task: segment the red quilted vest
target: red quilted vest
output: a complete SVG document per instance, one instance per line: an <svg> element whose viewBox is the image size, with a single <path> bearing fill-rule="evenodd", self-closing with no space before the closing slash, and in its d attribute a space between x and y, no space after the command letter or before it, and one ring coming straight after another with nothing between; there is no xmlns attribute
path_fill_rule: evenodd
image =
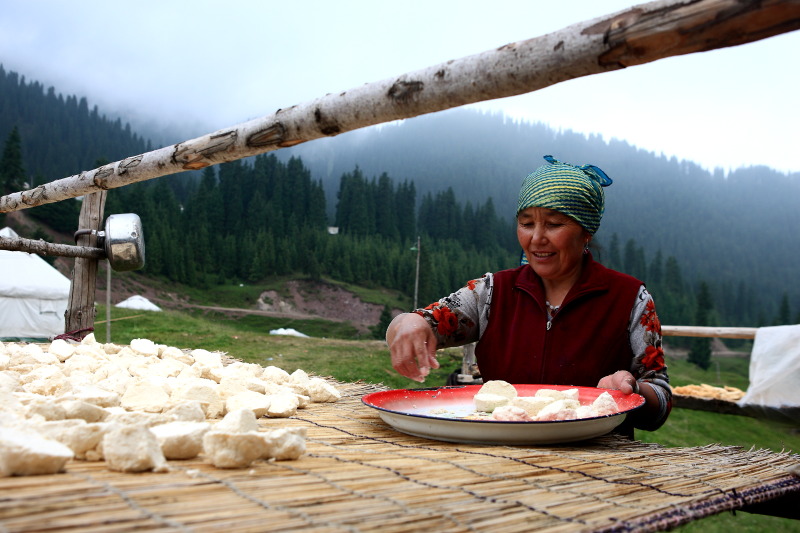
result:
<svg viewBox="0 0 800 533"><path fill-rule="evenodd" d="M589 253L584 259L583 272L562 303L559 311L548 326L544 291L541 281L529 265L495 273L488 326L475 349L479 369L484 381L500 379L512 383L596 386L601 378L618 370L630 370L633 355L630 345L628 329L631 311L642 282L632 277L609 269L594 261Z"/></svg>

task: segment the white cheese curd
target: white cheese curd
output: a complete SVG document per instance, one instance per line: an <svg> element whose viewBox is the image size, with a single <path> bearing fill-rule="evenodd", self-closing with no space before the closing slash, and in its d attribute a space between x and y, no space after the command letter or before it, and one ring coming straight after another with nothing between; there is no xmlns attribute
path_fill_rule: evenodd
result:
<svg viewBox="0 0 800 533"><path fill-rule="evenodd" d="M523 409L524 409L529 416L534 417L538 415L542 408L553 401L553 398L547 397L525 396L525 397L519 396L512 399L510 405Z"/></svg>
<svg viewBox="0 0 800 533"><path fill-rule="evenodd" d="M596 413L596 416L605 416L617 413L619 412L619 408L610 393L604 391L596 398L592 404L593 409Z"/></svg>
<svg viewBox="0 0 800 533"><path fill-rule="evenodd" d="M335 402L341 398L341 393L332 385L321 378L316 377L309 380L308 389L308 395L312 402Z"/></svg>
<svg viewBox="0 0 800 533"><path fill-rule="evenodd" d="M486 413L491 413L498 408L509 404L510 400L508 397L501 395L489 393L480 393L475 395L473 399L476 411Z"/></svg>
<svg viewBox="0 0 800 533"><path fill-rule="evenodd" d="M580 405L576 400L558 399L548 404L541 409L535 420L544 421L572 420L578 418L577 409Z"/></svg>
<svg viewBox="0 0 800 533"><path fill-rule="evenodd" d="M178 421L206 421L206 410L209 404L194 400L181 400L165 409L164 414Z"/></svg>
<svg viewBox="0 0 800 533"><path fill-rule="evenodd" d="M254 412L249 409L239 409L227 413L222 420L215 425L214 430L218 432L231 433L244 433L258 430L258 424Z"/></svg>
<svg viewBox="0 0 800 533"><path fill-rule="evenodd" d="M130 340L130 348L135 352L141 355L148 356L158 356L158 349L155 343L148 339L144 339L138 338Z"/></svg>
<svg viewBox="0 0 800 533"><path fill-rule="evenodd" d="M65 414L65 418L70 419L79 419L90 423L103 421L109 414L107 410L82 400L70 399L65 400L60 400L60 404L64 408Z"/></svg>
<svg viewBox="0 0 800 533"><path fill-rule="evenodd" d="M294 460L298 458L305 452L306 428L280 428L261 433L260 434L265 444L264 450L262 454L262 459L289 460Z"/></svg>
<svg viewBox="0 0 800 533"><path fill-rule="evenodd" d="M573 400L575 401L579 401L579 389L575 388L571 389L566 389L561 391L563 399Z"/></svg>
<svg viewBox="0 0 800 533"><path fill-rule="evenodd" d="M153 413L160 413L164 407L170 400L170 395L171 391L165 381L152 378L136 380L132 385L128 387L121 399L121 406L128 410L142 411Z"/></svg>
<svg viewBox="0 0 800 533"><path fill-rule="evenodd" d="M129 426L114 426L104 435L102 443L104 458L109 469L122 472L142 472L146 471L163 472L168 471L168 465L155 434L145 425L131 425Z"/></svg>
<svg viewBox="0 0 800 533"><path fill-rule="evenodd" d="M211 426L208 422L197 422L177 421L155 426L150 429L156 438L166 459L191 459L196 457L203 451L203 436L210 430Z"/></svg>
<svg viewBox="0 0 800 533"><path fill-rule="evenodd" d="M171 397L171 401L176 402L183 400L194 400L202 402L208 405L206 414L208 418L219 418L225 415L225 406L223 400L216 391L217 385L214 381L202 378L195 378L186 380L174 388Z"/></svg>
<svg viewBox="0 0 800 533"><path fill-rule="evenodd" d="M516 388L512 385L502 380L491 380L483 384L477 394L493 394L503 396L510 400L518 395Z"/></svg>
<svg viewBox="0 0 800 533"><path fill-rule="evenodd" d="M261 377L266 381L278 384L286 383L291 380L290 374L281 368L270 365L265 368L263 372Z"/></svg>
<svg viewBox="0 0 800 533"><path fill-rule="evenodd" d="M562 391L554 389L548 389L540 389L535 392L535 397L547 397L556 400L565 399L564 395Z"/></svg>
<svg viewBox="0 0 800 533"><path fill-rule="evenodd" d="M56 339L48 346L47 352L57 357L59 361L63 363L65 361L75 353L75 346L70 344L63 339Z"/></svg>
<svg viewBox="0 0 800 533"><path fill-rule="evenodd" d="M0 432L0 477L51 474L61 472L65 464L75 455L70 448L59 442L44 437L31 431L4 426Z"/></svg>
<svg viewBox="0 0 800 533"><path fill-rule="evenodd" d="M256 432L240 433L225 433L217 431L208 431L203 438L203 450L205 457L217 468L247 468L255 461L263 457L266 445L260 434Z"/></svg>
<svg viewBox="0 0 800 533"><path fill-rule="evenodd" d="M230 412L246 408L252 410L256 418L260 418L267 415L272 402L272 397L249 390L245 390L229 397L226 401L226 411Z"/></svg>
<svg viewBox="0 0 800 533"><path fill-rule="evenodd" d="M492 419L499 421L512 421L519 422L523 421L526 422L535 420L524 409L510 405L506 405L495 409L492 413Z"/></svg>
<svg viewBox="0 0 800 533"><path fill-rule="evenodd" d="M206 367L216 367L221 368L223 365L221 356L222 355L216 352L212 352L202 349L193 349L190 353L196 363Z"/></svg>
<svg viewBox="0 0 800 533"><path fill-rule="evenodd" d="M61 443L70 448L77 459L85 459L90 452L96 450L110 426L106 424L88 423L80 419L70 419L66 420L45 422L35 425L31 428L44 437Z"/></svg>
<svg viewBox="0 0 800 533"><path fill-rule="evenodd" d="M289 392L284 392L280 393L269 395L270 400L270 404L267 411L267 417L287 418L295 415L300 404L300 400L297 394Z"/></svg>

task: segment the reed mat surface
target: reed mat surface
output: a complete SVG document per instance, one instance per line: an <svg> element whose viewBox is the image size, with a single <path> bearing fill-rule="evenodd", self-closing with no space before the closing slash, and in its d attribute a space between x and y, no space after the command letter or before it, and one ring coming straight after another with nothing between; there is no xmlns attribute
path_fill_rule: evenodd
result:
<svg viewBox="0 0 800 533"><path fill-rule="evenodd" d="M783 497L800 498L800 455L713 445L695 448L669 448L608 436L577 444L528 447L446 443L401 434L385 424L376 411L361 403L362 394L382 390L374 385L339 384L343 399L334 404L313 404L290 419L260 419L262 428L301 426L307 428L307 452L296 461L258 462L247 470L218 470L203 460L171 461L169 473L122 474L108 470L103 462L69 462L65 472L58 475L0 478L0 532L60 531L103 532L130 531L297 531L310 532L369 531L391 532L408 531L542 531L546 532L664 530L720 512Z"/></svg>

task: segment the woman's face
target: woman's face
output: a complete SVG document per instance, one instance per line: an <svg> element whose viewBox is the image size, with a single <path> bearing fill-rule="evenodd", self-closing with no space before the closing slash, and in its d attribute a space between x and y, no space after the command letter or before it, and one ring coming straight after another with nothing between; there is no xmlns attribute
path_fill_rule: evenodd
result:
<svg viewBox="0 0 800 533"><path fill-rule="evenodd" d="M557 211L538 207L530 207L521 211L517 218L517 238L532 268L542 279L550 281L576 281L579 275L582 263L583 248L591 239L591 235L573 219Z"/></svg>

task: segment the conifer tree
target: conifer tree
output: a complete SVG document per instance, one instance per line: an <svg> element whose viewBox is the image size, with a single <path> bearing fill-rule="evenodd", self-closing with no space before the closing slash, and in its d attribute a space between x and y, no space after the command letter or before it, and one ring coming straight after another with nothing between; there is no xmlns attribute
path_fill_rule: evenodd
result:
<svg viewBox="0 0 800 533"><path fill-rule="evenodd" d="M673 256L669 256L666 261L665 266L664 281L665 287L669 292L677 294L678 293L683 293L684 287L681 270L676 258Z"/></svg>
<svg viewBox="0 0 800 533"><path fill-rule="evenodd" d="M359 236L368 235L374 233L374 220L370 220L370 210L373 203L372 196L368 191L368 185L360 169L356 167L353 173L347 173L342 176L339 191L337 195L338 200L336 216L337 225L342 233Z"/></svg>
<svg viewBox="0 0 800 533"><path fill-rule="evenodd" d="M322 279L322 272L320 263L317 257L316 253L311 253L308 258L307 267L307 273L309 277L312 281L318 281Z"/></svg>
<svg viewBox="0 0 800 533"><path fill-rule="evenodd" d="M466 244L474 246L478 249L483 250L487 250L497 245L498 240L501 236L501 232L498 227L497 217L494 204L490 196L483 206L479 207L475 215L474 235L463 235ZM464 223L466 224L468 219L465 211L464 216Z"/></svg>
<svg viewBox="0 0 800 533"><path fill-rule="evenodd" d="M622 263L620 251L620 247L618 234L614 233L611 238L609 246L609 257L607 265L610 268L617 270L622 270Z"/></svg>
<svg viewBox="0 0 800 533"><path fill-rule="evenodd" d="M663 258L661 249L659 249L656 254L648 269L648 282L658 285L661 284L663 277Z"/></svg>
<svg viewBox="0 0 800 533"><path fill-rule="evenodd" d="M481 224L478 220L478 216L470 201L467 201L462 212L464 222L462 241L466 244L472 244L479 247L484 241L484 232L489 232L490 228L481 228ZM465 236L471 236L472 238L468 240L463 238Z"/></svg>
<svg viewBox="0 0 800 533"><path fill-rule="evenodd" d="M436 262L433 257L435 250L430 239L422 239L421 243L420 260L420 264L418 274L418 306L423 307L439 298L441 294L446 294L448 293L437 289L442 285L437 283L436 277L443 274L444 268L433 268L433 265L447 266L449 260ZM409 290L408 294L413 294L413 286Z"/></svg>
<svg viewBox="0 0 800 533"><path fill-rule="evenodd" d="M324 229L328 226L325 194L321 179L312 183L309 198L309 205L308 222L311 227L320 229Z"/></svg>
<svg viewBox="0 0 800 533"><path fill-rule="evenodd" d="M0 161L0 184L3 188L3 194L6 194L22 190L25 180L25 169L22 154L22 143L18 128L15 125L5 142L1 160Z"/></svg>
<svg viewBox="0 0 800 533"><path fill-rule="evenodd" d="M243 183L249 171L241 160L237 160L220 165L218 174L219 180L219 190L221 197L223 209L223 217L217 223L224 234L234 234L241 235L245 230L246 219L243 215L247 212L246 203L250 195L245 192Z"/></svg>
<svg viewBox="0 0 800 533"><path fill-rule="evenodd" d="M391 310L388 305L385 304L380 316L379 321L376 325L371 328L371 332L374 339L383 339L385 336L385 332L392 320Z"/></svg>
<svg viewBox="0 0 800 533"><path fill-rule="evenodd" d="M643 249L637 246L635 239L629 239L626 243L624 254L624 272L643 281L646 277L646 265L645 265Z"/></svg>
<svg viewBox="0 0 800 533"><path fill-rule="evenodd" d="M400 239L405 242L409 241L415 238L417 233L416 188L413 182L409 181L405 181L397 188L395 204L397 213L396 218Z"/></svg>
<svg viewBox="0 0 800 533"><path fill-rule="evenodd" d="M436 208L439 220L437 236L441 238L452 238L461 235L463 231L462 215L460 207L455 198L455 193L451 186L444 191L440 192L436 195Z"/></svg>
<svg viewBox="0 0 800 533"><path fill-rule="evenodd" d="M397 239L399 236L399 230L397 220L396 197L393 184L388 175L384 171L379 178L376 186L374 203L375 207L376 234L391 239Z"/></svg>

